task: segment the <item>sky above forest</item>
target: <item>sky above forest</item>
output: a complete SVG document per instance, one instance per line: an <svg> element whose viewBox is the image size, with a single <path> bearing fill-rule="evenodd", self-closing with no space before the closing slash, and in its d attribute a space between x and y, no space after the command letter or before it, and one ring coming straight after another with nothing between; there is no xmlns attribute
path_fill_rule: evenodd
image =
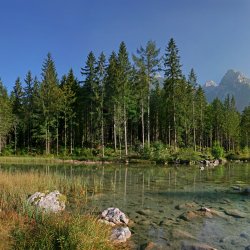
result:
<svg viewBox="0 0 250 250"><path fill-rule="evenodd" d="M135 52L140 45L144 46L148 40L154 40L161 49L162 56L169 40L173 36L179 49L184 74L188 74L191 68L194 68L200 84L208 80L219 82L228 69L235 69L243 72L246 76L250 76L250 0L91 0L9 0L1 1L0 28L1 32L0 47L0 76L5 86L11 91L15 81L19 75L23 81L28 70L40 78L42 64L48 52L50 52L55 62L59 78L73 68L75 75L81 80L80 68L85 65L87 55L92 50L97 57L103 51L108 58L112 50L118 51L120 42L125 41L130 54Z"/></svg>

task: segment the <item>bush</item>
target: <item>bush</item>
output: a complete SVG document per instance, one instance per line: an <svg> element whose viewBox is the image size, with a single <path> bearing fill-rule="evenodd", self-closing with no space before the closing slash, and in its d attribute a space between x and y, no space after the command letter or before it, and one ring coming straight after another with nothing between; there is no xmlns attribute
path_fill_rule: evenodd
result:
<svg viewBox="0 0 250 250"><path fill-rule="evenodd" d="M217 159L221 159L224 155L224 150L222 146L221 147L219 142L214 142L214 146L213 144L212 150L211 152L214 158Z"/></svg>
<svg viewBox="0 0 250 250"><path fill-rule="evenodd" d="M201 154L198 152L196 152L192 149L194 148L182 148L182 150L181 148L177 154L177 158L182 161L189 161L189 162L193 161L197 161L201 160Z"/></svg>
<svg viewBox="0 0 250 250"><path fill-rule="evenodd" d="M1 155L6 156L14 155L15 153L12 145L10 144L8 145L6 145L3 150Z"/></svg>
<svg viewBox="0 0 250 250"><path fill-rule="evenodd" d="M162 143L158 141L153 143L152 144L149 148L148 145L145 145L144 148L145 149L141 148L139 154L140 152L141 157L145 159L153 160L160 163L164 163L169 160L170 160L170 153L167 147Z"/></svg>

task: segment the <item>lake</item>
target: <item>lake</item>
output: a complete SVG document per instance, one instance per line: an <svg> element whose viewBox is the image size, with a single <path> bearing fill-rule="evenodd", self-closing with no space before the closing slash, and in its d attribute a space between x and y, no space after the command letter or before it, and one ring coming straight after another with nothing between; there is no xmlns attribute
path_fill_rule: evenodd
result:
<svg viewBox="0 0 250 250"><path fill-rule="evenodd" d="M7 165L1 164L1 171L32 171L62 175L67 179L79 176L83 178L83 182L88 191L87 196L82 198L86 200L86 205L81 208L81 212L90 212L97 215L107 207L117 207L125 213L134 222L130 227L132 233L131 246L136 249L144 249L149 242L153 242L160 249L181 249L181 246L196 242L205 243L218 249L250 249L250 226L250 195L240 195L236 189L243 188L250 185L250 164L229 164L210 169L200 170L198 166L163 166L147 165L143 166L137 165L74 166L64 165L50 166ZM197 212L202 206L209 209L215 213ZM68 209L74 211L74 204L67 204Z"/></svg>

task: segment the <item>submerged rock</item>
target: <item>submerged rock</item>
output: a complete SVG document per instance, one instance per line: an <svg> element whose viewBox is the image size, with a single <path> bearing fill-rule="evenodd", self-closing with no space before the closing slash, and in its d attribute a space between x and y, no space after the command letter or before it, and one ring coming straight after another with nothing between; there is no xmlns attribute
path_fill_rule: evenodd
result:
<svg viewBox="0 0 250 250"><path fill-rule="evenodd" d="M241 192L244 194L250 195L250 187L248 187L246 188Z"/></svg>
<svg viewBox="0 0 250 250"><path fill-rule="evenodd" d="M153 242L150 242L146 245L145 250L162 250L163 248L164 247L160 246L157 244Z"/></svg>
<svg viewBox="0 0 250 250"><path fill-rule="evenodd" d="M195 211L188 211L180 215L180 218L186 221L191 221L195 219L200 217L198 213Z"/></svg>
<svg viewBox="0 0 250 250"><path fill-rule="evenodd" d="M63 211L65 208L66 197L59 192L60 191L55 190L55 191L47 193L48 194L45 193L37 192L32 195L28 198L27 202L32 205L47 212L56 212Z"/></svg>
<svg viewBox="0 0 250 250"><path fill-rule="evenodd" d="M106 223L111 225L112 226L118 225L125 224L127 225L129 222L129 220L125 214L117 208L115 208L111 207L103 211L101 215L101 221L105 222Z"/></svg>
<svg viewBox="0 0 250 250"><path fill-rule="evenodd" d="M172 237L176 238L177 239L181 239L179 238L184 239L193 239L197 240L196 239L194 236L187 232L179 229L174 229L172 232Z"/></svg>
<svg viewBox="0 0 250 250"><path fill-rule="evenodd" d="M177 209L180 210L185 209L196 208L198 205L194 202L190 202L188 203L180 204L174 207Z"/></svg>
<svg viewBox="0 0 250 250"><path fill-rule="evenodd" d="M241 187L239 186L232 186L231 189L235 191L241 191Z"/></svg>
<svg viewBox="0 0 250 250"><path fill-rule="evenodd" d="M110 238L115 244L120 243L126 242L128 238L129 239L131 237L131 233L128 227L119 227L112 230L111 238Z"/></svg>
<svg viewBox="0 0 250 250"><path fill-rule="evenodd" d="M182 245L181 250L216 250L216 248L215 248L203 243L185 242L183 242Z"/></svg>
<svg viewBox="0 0 250 250"><path fill-rule="evenodd" d="M244 218L247 216L245 214L241 212L236 209L231 209L233 210L225 210L225 212L226 214L236 218Z"/></svg>
<svg viewBox="0 0 250 250"><path fill-rule="evenodd" d="M185 212L182 214L181 214L179 218L184 220L187 221L191 221L195 219L206 217L207 218L212 218L213 216L211 212L211 211L198 210L196 211L189 211Z"/></svg>
<svg viewBox="0 0 250 250"><path fill-rule="evenodd" d="M211 208L208 208L204 206L203 205L200 209L196 210L190 210L185 212L178 217L186 221L191 221L195 219L204 218L213 218L213 216L216 216L225 219L227 218L223 212L220 212L215 210Z"/></svg>
<svg viewBox="0 0 250 250"><path fill-rule="evenodd" d="M148 216L153 213L152 212L150 209L143 209L135 212L139 214L141 215Z"/></svg>

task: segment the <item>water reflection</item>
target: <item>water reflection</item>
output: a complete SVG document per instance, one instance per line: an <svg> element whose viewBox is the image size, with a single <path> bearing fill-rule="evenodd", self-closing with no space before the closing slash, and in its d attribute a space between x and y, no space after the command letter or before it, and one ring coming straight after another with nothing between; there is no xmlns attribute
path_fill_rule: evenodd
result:
<svg viewBox="0 0 250 250"><path fill-rule="evenodd" d="M172 230L176 228L187 231L200 241L205 242L219 249L240 249L245 247L243 238L237 245L231 246L231 241L223 239L229 235L240 235L242 231L246 232L250 240L250 200L248 196L244 197L227 192L234 185L250 186L250 164L242 165L230 165L202 171L198 167L183 167L133 166L124 165L110 166L91 166L87 167L79 166L66 166L61 165L55 166L34 166L0 165L0 171L8 171L12 172L17 171L34 171L48 175L60 175L73 181L75 177L81 177L83 187L85 191L86 209L88 211L94 210L99 211L111 206L118 207L126 213L135 223L132 228L134 241L138 247L150 241L157 242L165 247L169 244L173 244L171 250L176 243L176 249L180 249L181 239L174 238ZM237 209L247 214L246 218L240 219L229 217L227 221L223 219L207 219L190 223L179 219L180 215L186 210L177 210L175 206L186 203L194 203L198 206L203 205L221 211L224 209ZM216 233L219 229L220 233Z"/></svg>

